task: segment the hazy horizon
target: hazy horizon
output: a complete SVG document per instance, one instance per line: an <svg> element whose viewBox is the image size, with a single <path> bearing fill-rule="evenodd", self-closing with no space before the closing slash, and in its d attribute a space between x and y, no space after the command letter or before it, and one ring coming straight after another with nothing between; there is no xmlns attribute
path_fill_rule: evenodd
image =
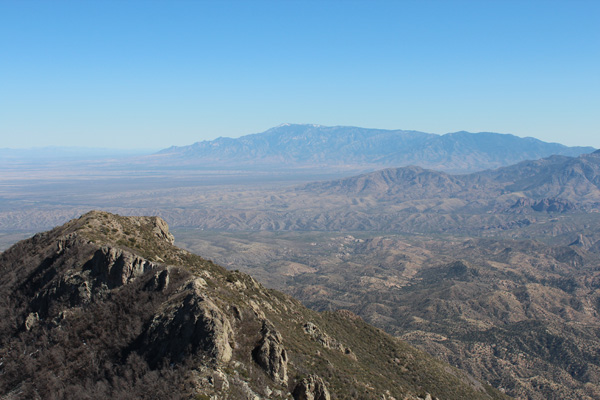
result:
<svg viewBox="0 0 600 400"><path fill-rule="evenodd" d="M188 143L179 145L171 145L163 147L154 148L134 147L101 147L85 146L57 145L18 147L0 147L0 151L13 151L17 152L21 151L25 152L44 151L49 151L54 149L58 149L70 152L79 150L97 153L119 153L128 154L137 153L141 154L157 152L172 147L184 147L196 143L205 141L209 142L221 138L230 138L235 139L250 135L263 133L270 129L285 125L314 125L309 123L293 124L284 123L264 130L260 132L249 132L235 137L229 136L221 136L213 138L203 139ZM471 132L463 130L442 133L428 132L417 130L410 130L399 128L395 129L382 129L392 131L396 130L405 131L413 131L441 136L454 133L463 132L476 134L483 133L493 133L505 135L511 135L523 138L530 138L540 140L547 143L555 143L571 147L597 147L586 144L567 145L561 142L554 142L548 141L532 136L519 136L511 133L495 132L485 131L487 132ZM357 127L355 128L374 129L381 129L376 127ZM330 127L337 126L343 126L341 125L333 125ZM314 124L321 126L325 125Z"/></svg>
<svg viewBox="0 0 600 400"><path fill-rule="evenodd" d="M119 2L1 1L0 6L0 50L4 56L0 68L0 119L1 147L64 146L137 149L141 147L159 149L223 137L234 137L261 132L284 122L412 130L441 134L458 131L506 133L569 145L600 147L600 78L596 68L600 63L599 2L585 1L458 1L323 1L190 2L136 1Z"/></svg>

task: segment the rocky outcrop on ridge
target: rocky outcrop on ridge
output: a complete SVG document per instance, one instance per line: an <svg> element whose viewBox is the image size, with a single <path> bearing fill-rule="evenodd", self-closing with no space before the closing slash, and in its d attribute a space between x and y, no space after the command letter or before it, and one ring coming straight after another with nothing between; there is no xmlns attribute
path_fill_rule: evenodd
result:
<svg viewBox="0 0 600 400"><path fill-rule="evenodd" d="M229 362L232 357L232 343L234 343L234 335L229 321L224 312L209 298L202 293L202 288L207 284L198 278L191 280L169 298L163 305L162 309L156 314L143 334L137 347L146 357L151 366L155 366L165 359L171 362L180 362L187 356L200 353L204 354L221 362Z"/></svg>

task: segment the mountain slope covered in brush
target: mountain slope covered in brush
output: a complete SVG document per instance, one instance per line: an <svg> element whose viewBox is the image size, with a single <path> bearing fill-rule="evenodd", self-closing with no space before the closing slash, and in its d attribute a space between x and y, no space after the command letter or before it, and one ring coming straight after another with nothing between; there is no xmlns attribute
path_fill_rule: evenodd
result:
<svg viewBox="0 0 600 400"><path fill-rule="evenodd" d="M594 399L600 397L600 362L597 355L600 350L600 243L598 219L590 222L580 218L572 222L579 228L560 239L564 244L549 244L529 239L477 238L443 235L385 235L360 232L200 232L179 233L180 240L196 253L206 255L229 267L249 272L267 285L282 289L313 309L324 310L348 309L371 323L456 366L518 398L539 400Z"/></svg>
<svg viewBox="0 0 600 400"><path fill-rule="evenodd" d="M430 397L448 399L481 399L504 398L499 392L368 325L348 311L319 313L308 310L295 300L279 292L265 289L247 274L229 271L176 247L164 221L155 217L123 217L101 212L91 212L76 220L18 243L0 255L0 396L9 399L52 398L143 398L328 399L357 398L414 399Z"/></svg>

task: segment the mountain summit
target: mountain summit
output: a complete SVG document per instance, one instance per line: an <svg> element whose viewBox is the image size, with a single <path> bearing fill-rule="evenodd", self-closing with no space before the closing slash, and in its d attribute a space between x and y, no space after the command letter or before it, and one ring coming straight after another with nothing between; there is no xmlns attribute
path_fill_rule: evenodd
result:
<svg viewBox="0 0 600 400"><path fill-rule="evenodd" d="M330 127L318 125L283 124L262 133L247 135L236 139L226 138L198 142L188 146L174 147L163 150L151 157L156 161L167 160L171 163L197 164L211 166L225 166L266 167L274 165L285 166L325 167L374 169L412 165L449 172L470 172L510 165L524 160L541 158L555 154L575 156L593 151L592 147L569 147L555 143L547 143L530 137L522 138L513 135L486 132L472 133L464 131L439 135L415 131L372 129L341 126Z"/></svg>
<svg viewBox="0 0 600 400"><path fill-rule="evenodd" d="M348 398L379 399L480 399L503 398L502 394L367 324L348 311L318 313L307 309L291 297L263 287L247 274L229 271L174 246L166 223L158 217L126 217L94 211L54 229L18 243L0 255L0 397L8 399L52 398L97 398L290 399L325 399Z"/></svg>

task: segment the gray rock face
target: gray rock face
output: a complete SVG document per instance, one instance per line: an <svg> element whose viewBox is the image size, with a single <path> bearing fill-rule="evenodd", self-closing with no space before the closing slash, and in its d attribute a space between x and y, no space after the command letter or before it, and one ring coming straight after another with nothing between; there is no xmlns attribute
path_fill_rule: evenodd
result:
<svg viewBox="0 0 600 400"><path fill-rule="evenodd" d="M315 375L310 375L309 377L301 380L296 386L292 394L295 400L330 400L331 396L325 384L321 378Z"/></svg>
<svg viewBox="0 0 600 400"><path fill-rule="evenodd" d="M92 299L91 285L88 281L88 275L84 273L75 271L66 274L59 279L51 283L46 289L42 290L36 294L30 304L30 309L35 311L41 317L46 318L51 304L57 301L63 302L70 307L78 307L90 303Z"/></svg>
<svg viewBox="0 0 600 400"><path fill-rule="evenodd" d="M264 369L275 382L286 386L288 380L287 369L288 360L287 353L283 345L281 336L269 321L264 320L261 332L262 337L259 343L253 352L254 359L260 367Z"/></svg>
<svg viewBox="0 0 600 400"><path fill-rule="evenodd" d="M103 247L96 251L92 260L90 261L91 275L97 278L101 283L106 284L110 289L124 285L128 283L150 270L159 266L143 258L121 249L109 247Z"/></svg>
<svg viewBox="0 0 600 400"><path fill-rule="evenodd" d="M153 232L157 237L166 241L170 244L174 244L174 236L169 232L169 228L167 223L161 218L157 217L151 217L151 221L154 226Z"/></svg>
<svg viewBox="0 0 600 400"><path fill-rule="evenodd" d="M31 274L28 283L33 296L29 306L30 311L37 313L42 320L47 317L52 304L57 303L64 307L78 307L87 305L106 295L109 291L130 283L148 271L163 268L158 264L149 261L128 251L108 246L90 248L90 243L74 234L68 234L57 239L55 249L39 266L35 274ZM156 289L163 290L168 284L168 275L160 275L158 271ZM63 270L64 262L72 258L78 260L75 268Z"/></svg>
<svg viewBox="0 0 600 400"><path fill-rule="evenodd" d="M170 278L169 273L169 269L167 266L164 270L155 272L154 276L152 278L144 288L148 290L163 291L167 289L169 285Z"/></svg>
<svg viewBox="0 0 600 400"><path fill-rule="evenodd" d="M151 365L156 365L165 358L177 363L189 354L203 353L222 362L227 362L231 360L232 354L233 331L229 322L222 310L211 300L201 293L201 284L193 280L171 298L161 312L155 315L148 328L141 336L139 348L144 350L147 358Z"/></svg>

